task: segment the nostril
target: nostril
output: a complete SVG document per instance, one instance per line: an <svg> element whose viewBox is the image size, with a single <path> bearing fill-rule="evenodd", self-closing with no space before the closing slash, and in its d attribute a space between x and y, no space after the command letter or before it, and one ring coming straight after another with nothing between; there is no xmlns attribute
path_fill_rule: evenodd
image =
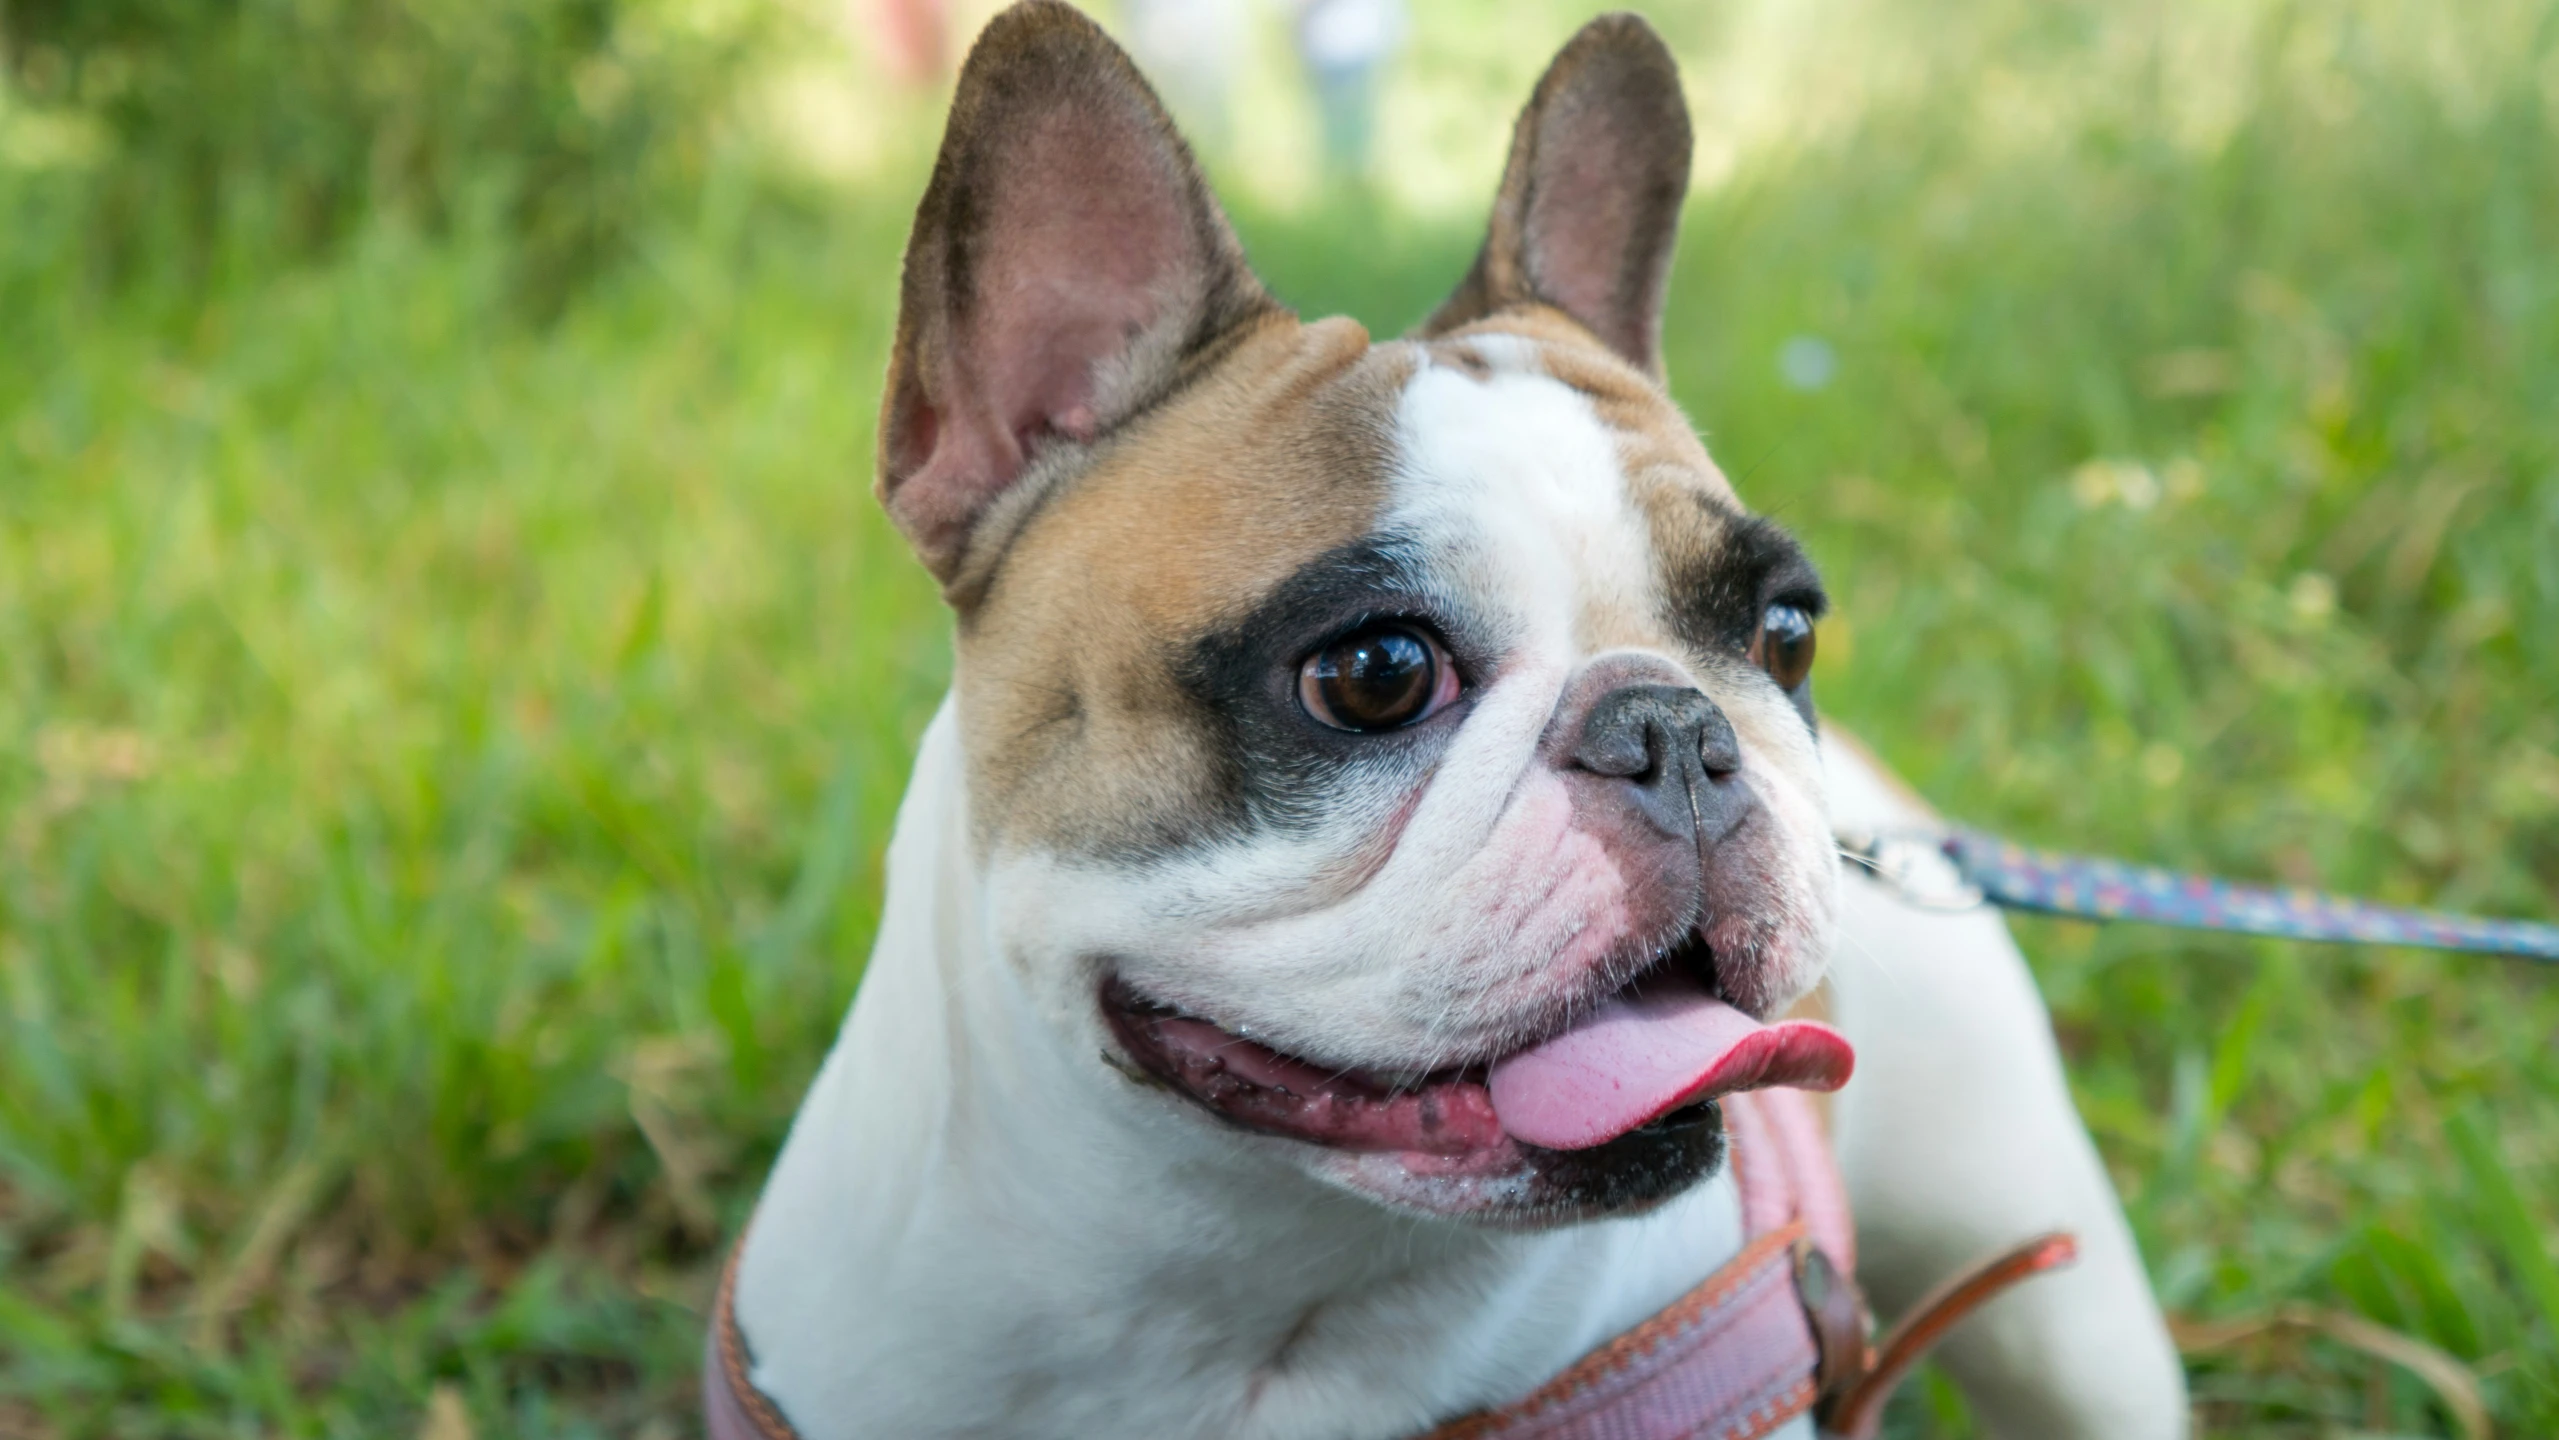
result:
<svg viewBox="0 0 2559 1440"><path fill-rule="evenodd" d="M1703 769L1711 779L1722 780L1738 772L1742 767L1742 759L1737 742L1729 733L1721 737L1710 735L1701 738L1700 758Z"/></svg>
<svg viewBox="0 0 2559 1440"><path fill-rule="evenodd" d="M1698 739L1700 762L1710 779L1722 780L1738 772L1743 764L1737 735L1728 720L1719 709L1710 712L1700 730Z"/></svg>
<svg viewBox="0 0 2559 1440"><path fill-rule="evenodd" d="M1584 768L1598 774L1639 780L1648 776L1654 767L1653 750L1646 728L1610 728L1587 734L1573 757Z"/></svg>

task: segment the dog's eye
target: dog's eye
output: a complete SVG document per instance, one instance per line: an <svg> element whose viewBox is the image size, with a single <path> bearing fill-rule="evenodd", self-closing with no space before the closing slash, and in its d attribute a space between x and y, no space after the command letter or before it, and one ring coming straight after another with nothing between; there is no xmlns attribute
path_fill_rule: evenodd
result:
<svg viewBox="0 0 2559 1440"><path fill-rule="evenodd" d="M1805 681L1813 664L1816 647L1815 629L1811 616L1798 606L1779 604L1768 607L1750 649L1750 659L1769 673L1783 690L1792 691Z"/></svg>
<svg viewBox="0 0 2559 1440"><path fill-rule="evenodd" d="M1321 723L1347 732L1387 731L1415 723L1455 700L1459 686L1455 668L1440 642L1425 631L1406 623L1383 623L1352 632L1310 655L1299 668L1299 700L1308 714Z"/></svg>

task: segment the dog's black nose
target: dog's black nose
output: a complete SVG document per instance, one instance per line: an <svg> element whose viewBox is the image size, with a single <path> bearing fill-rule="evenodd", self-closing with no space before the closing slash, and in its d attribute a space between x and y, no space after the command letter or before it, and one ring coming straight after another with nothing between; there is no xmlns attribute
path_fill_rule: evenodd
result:
<svg viewBox="0 0 2559 1440"><path fill-rule="evenodd" d="M1749 797L1746 787L1734 779L1742 766L1738 739L1726 715L1705 693L1692 687L1661 684L1633 684L1605 693L1588 711L1572 753L1573 762L1592 773L1631 781L1637 806L1663 832L1704 844L1721 838L1746 812Z"/></svg>

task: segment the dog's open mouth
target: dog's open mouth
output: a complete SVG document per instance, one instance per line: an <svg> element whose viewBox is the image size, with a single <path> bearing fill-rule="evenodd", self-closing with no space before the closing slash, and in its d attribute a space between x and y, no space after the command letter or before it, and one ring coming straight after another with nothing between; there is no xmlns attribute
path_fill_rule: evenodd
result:
<svg viewBox="0 0 2559 1440"><path fill-rule="evenodd" d="M1457 1162L1511 1153L1514 1145L1561 1151L1589 1150L1654 1126L1675 1126L1720 1096L1774 1085L1829 1091L1846 1082L1854 1062L1847 1041L1829 1027L1806 1021L1760 1022L1719 997L1711 981L1712 958L1696 943L1679 948L1607 1000L1551 1035L1491 1062L1400 1080L1315 1064L1149 999L1116 977L1104 987L1103 1007L1129 1058L1149 1075L1244 1128L1344 1150L1390 1152Z"/></svg>

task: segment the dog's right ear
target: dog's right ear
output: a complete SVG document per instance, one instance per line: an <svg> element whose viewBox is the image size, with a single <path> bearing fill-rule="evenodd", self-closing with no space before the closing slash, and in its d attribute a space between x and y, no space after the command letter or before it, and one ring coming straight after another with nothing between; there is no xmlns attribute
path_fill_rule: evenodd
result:
<svg viewBox="0 0 2559 1440"><path fill-rule="evenodd" d="M1246 265L1232 230L1163 107L1126 55L1091 20L1057 0L1025 0L990 21L963 66L938 160L921 203L906 256L898 327L881 418L877 495L954 603L963 605L1001 541L982 524L1052 445L1091 441L1165 394L1191 358L1276 306Z"/></svg>

